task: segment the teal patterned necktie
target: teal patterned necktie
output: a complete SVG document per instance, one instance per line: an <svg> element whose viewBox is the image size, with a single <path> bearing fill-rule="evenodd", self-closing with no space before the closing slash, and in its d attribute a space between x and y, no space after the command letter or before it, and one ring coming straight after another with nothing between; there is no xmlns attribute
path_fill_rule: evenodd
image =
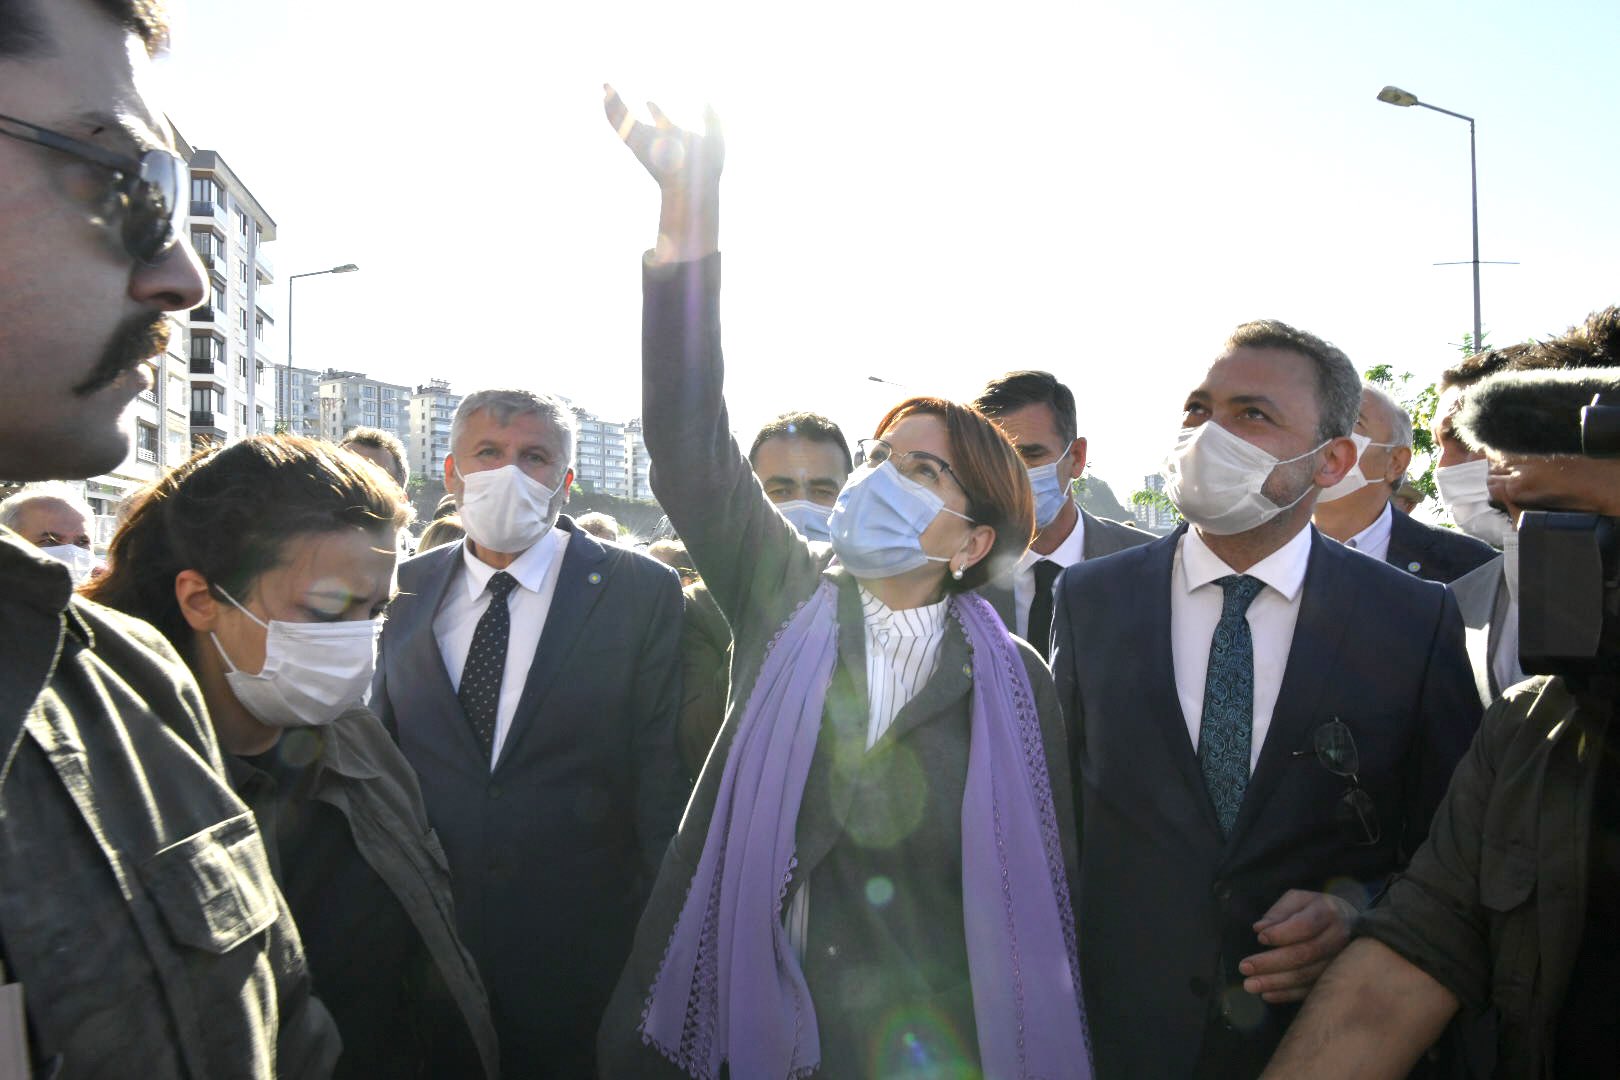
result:
<svg viewBox="0 0 1620 1080"><path fill-rule="evenodd" d="M1254 676L1252 636L1245 612L1265 583L1248 575L1227 575L1213 582L1223 588L1223 604L1210 649L1197 751L1201 770L1224 836L1229 836L1238 816L1249 777L1252 735Z"/></svg>

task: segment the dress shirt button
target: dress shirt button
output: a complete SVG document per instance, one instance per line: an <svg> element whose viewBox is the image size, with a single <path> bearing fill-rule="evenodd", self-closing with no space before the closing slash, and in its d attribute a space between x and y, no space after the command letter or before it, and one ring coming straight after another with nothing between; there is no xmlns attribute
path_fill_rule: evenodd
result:
<svg viewBox="0 0 1620 1080"><path fill-rule="evenodd" d="M1214 883L1213 892L1216 899L1224 903L1231 899L1231 890L1229 885L1223 880L1218 880Z"/></svg>
<svg viewBox="0 0 1620 1080"><path fill-rule="evenodd" d="M827 954L829 958L836 959L838 955L838 950L837 946L829 946L827 949Z"/></svg>

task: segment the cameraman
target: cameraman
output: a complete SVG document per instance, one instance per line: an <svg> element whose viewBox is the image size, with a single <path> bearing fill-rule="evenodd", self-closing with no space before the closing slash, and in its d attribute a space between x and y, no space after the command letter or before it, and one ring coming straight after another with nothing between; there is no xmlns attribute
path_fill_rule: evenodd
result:
<svg viewBox="0 0 1620 1080"><path fill-rule="evenodd" d="M1585 348L1597 370L1497 375L1472 391L1457 424L1469 442L1488 451L1492 464L1491 495L1518 519L1522 510L1585 512L1601 518L1561 521L1585 527L1584 539L1611 547L1601 578L1591 566L1585 590L1603 594L1601 643L1585 658L1530 654L1539 629L1570 613L1546 601L1579 561L1549 559L1528 533L1543 522L1522 521L1526 667L1567 673L1534 678L1509 690L1491 706L1432 824L1428 840L1360 925L1357 939L1324 974L1273 1060L1266 1077L1403 1077L1461 1007L1475 1014L1494 1006L1499 1027L1498 1075L1517 1077L1613 1076L1620 1063L1620 1024L1615 1023L1613 990L1620 978L1620 730L1608 732L1620 682L1613 547L1620 516L1620 458L1583 457L1581 407L1600 392L1608 405L1620 405L1620 365L1611 343L1572 334L1540 347ZM1588 453L1620 453L1620 447L1594 446L1593 424L1586 431Z"/></svg>

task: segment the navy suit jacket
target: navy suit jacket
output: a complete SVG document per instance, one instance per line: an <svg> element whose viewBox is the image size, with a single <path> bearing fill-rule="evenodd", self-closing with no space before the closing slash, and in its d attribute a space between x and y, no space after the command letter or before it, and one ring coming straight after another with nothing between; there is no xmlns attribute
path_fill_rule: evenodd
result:
<svg viewBox="0 0 1620 1080"><path fill-rule="evenodd" d="M1497 557L1499 552L1486 543L1459 531L1425 524L1392 507L1392 518L1390 539L1386 560L1390 565L1426 580L1448 584Z"/></svg>
<svg viewBox="0 0 1620 1080"><path fill-rule="evenodd" d="M571 534L540 641L507 738L493 770L473 735L445 669L432 623L447 589L460 583L463 544L445 545L400 565L400 590L383 631L371 704L418 773L429 816L450 861L458 926L488 985L506 1076L591 1076L594 1032L629 948L643 902L684 806L688 790L673 743L680 696L678 650L682 601L678 579L668 567L627 549L600 543L563 516L555 526Z"/></svg>
<svg viewBox="0 0 1620 1080"><path fill-rule="evenodd" d="M1173 560L1181 533L1064 571L1055 614L1054 674L1069 728L1080 835L1080 868L1075 889L1083 981L1097 1072L1102 1077L1254 1076L1263 1068L1293 1012L1242 992L1238 961L1261 950L1251 925L1289 889L1342 892L1360 905L1419 845L1480 717L1457 607L1449 592L1330 542L1314 532L1298 617L1276 709L1232 834L1223 839L1184 719L1175 684L1170 607ZM1326 769L1313 753L1313 733L1335 716L1351 729L1360 755L1357 781L1374 801L1381 835L1378 843L1362 847L1337 816L1350 781Z"/></svg>

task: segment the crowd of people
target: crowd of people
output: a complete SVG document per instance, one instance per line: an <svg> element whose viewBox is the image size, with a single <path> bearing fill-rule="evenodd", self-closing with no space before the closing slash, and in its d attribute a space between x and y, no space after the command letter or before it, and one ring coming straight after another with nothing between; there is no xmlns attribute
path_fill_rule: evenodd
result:
<svg viewBox="0 0 1620 1080"><path fill-rule="evenodd" d="M1444 374L1435 422L1438 491L1458 530L1410 517L1413 418L1321 337L1272 320L1241 324L1190 391L1164 476L1185 525L1164 537L1088 514L1074 498L1088 453L1074 391L1049 371L990 372L972 404L921 395L898 402L854 445L831 419L791 407L741 447L727 415L720 327L720 134L638 119L609 87L606 119L661 192L657 239L643 261L643 421L655 492L677 536L637 551L608 516L566 514L577 442L573 414L538 387L469 393L454 416L440 511L414 536L404 450L386 433L358 429L338 444L271 434L204 449L131 499L99 560L89 511L67 483L113 467L128 449L119 421L165 338L166 317L203 301L204 275L182 235L189 185L143 77L168 31L152 6L132 0L0 0L0 476L26 484L0 507L0 1075L200 1077L1056 1077L1609 1076L1620 1064L1609 993L1620 970L1620 763L1607 732L1620 681L1620 312L1600 311L1558 338L1471 355Z"/></svg>

